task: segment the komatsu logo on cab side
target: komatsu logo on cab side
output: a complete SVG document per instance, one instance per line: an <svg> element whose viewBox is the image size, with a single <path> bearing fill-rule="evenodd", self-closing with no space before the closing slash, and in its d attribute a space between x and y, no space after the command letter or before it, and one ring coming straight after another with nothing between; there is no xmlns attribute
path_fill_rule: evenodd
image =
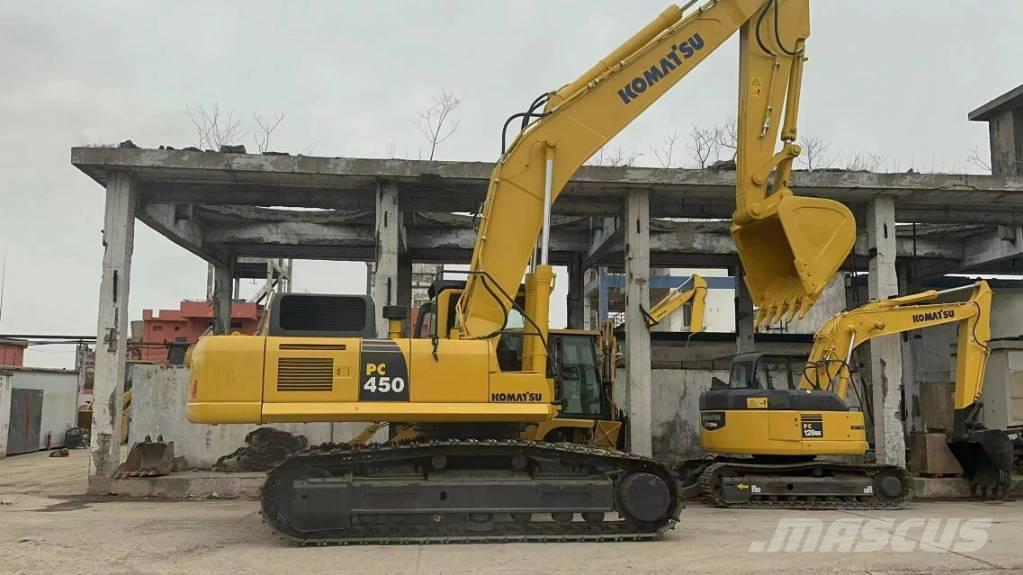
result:
<svg viewBox="0 0 1023 575"><path fill-rule="evenodd" d="M953 319L955 316L955 310L938 310L938 311L918 313L912 315L912 319L913 323L917 323L947 319Z"/></svg>
<svg viewBox="0 0 1023 575"><path fill-rule="evenodd" d="M691 58L696 52L704 47L704 41L699 34L695 33L687 40L672 46L671 51L662 58L659 63L652 66L641 75L634 78L617 92L622 101L627 104L644 92L651 86L670 74L683 64L683 60Z"/></svg>
<svg viewBox="0 0 1023 575"><path fill-rule="evenodd" d="M490 400L492 402L538 402L542 401L542 396L540 393L532 392L522 392L520 393L491 393Z"/></svg>

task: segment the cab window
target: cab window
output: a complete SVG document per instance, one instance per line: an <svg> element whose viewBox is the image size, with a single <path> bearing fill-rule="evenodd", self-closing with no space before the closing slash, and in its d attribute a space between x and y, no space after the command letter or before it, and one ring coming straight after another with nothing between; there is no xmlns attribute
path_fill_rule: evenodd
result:
<svg viewBox="0 0 1023 575"><path fill-rule="evenodd" d="M734 389L746 389L753 388L751 370L752 366L752 362L738 362L733 365L729 379L730 387Z"/></svg>
<svg viewBox="0 0 1023 575"><path fill-rule="evenodd" d="M600 377L594 346L594 338L587 335L579 335L559 334L554 337L555 358L559 369L560 381L560 396L563 402L562 417L605 417L603 395L603 382Z"/></svg>
<svg viewBox="0 0 1023 575"><path fill-rule="evenodd" d="M783 358L768 358L763 358L758 362L757 377L758 389L764 389L779 390L790 389L789 376L789 363L787 359Z"/></svg>

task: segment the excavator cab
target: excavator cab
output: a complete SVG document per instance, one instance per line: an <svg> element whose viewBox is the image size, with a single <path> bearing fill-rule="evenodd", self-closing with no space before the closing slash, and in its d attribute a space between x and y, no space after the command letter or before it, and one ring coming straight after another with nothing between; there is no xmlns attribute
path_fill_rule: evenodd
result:
<svg viewBox="0 0 1023 575"><path fill-rule="evenodd" d="M548 336L547 376L556 381L556 396L561 406L556 419L527 426L522 438L538 441L561 441L594 445L606 449L623 448L622 416L613 401L614 342L595 331L576 329L550 329ZM413 338L428 338L436 334L446 334L455 326L454 310L465 284L461 281L439 279L430 287L431 300L418 307L412 334ZM502 371L521 369L524 351L523 318L513 308L509 313L506 329L497 346L497 360ZM517 297L521 304L525 294L521 290Z"/></svg>

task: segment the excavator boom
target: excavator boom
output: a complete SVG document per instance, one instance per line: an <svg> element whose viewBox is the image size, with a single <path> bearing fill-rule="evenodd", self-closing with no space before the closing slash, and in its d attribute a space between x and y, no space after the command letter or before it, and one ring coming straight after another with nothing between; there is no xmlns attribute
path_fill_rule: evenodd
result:
<svg viewBox="0 0 1023 575"><path fill-rule="evenodd" d="M574 173L590 157L729 38L742 29L736 200L732 232L761 321L808 310L848 254L855 237L854 219L847 208L831 200L794 197L789 187L792 160L798 155L795 126L805 42L809 34L809 0L720 0L708 3L688 15L674 5L573 82L536 100L528 111L508 119L522 118L523 128L494 167L475 245L468 284L457 310L460 338L486 338L496 336L503 327L508 305L503 294L514 294L541 237L540 265L545 264L550 208ZM785 146L775 154L779 132Z"/></svg>
<svg viewBox="0 0 1023 575"><path fill-rule="evenodd" d="M916 294L885 300L872 301L856 309L835 316L825 323L818 332L800 385L802 389L832 390L841 398L845 399L850 383L849 361L853 350L872 338L951 323L958 323L957 361L954 394L954 425L948 436L948 445L978 495L1004 496L1010 484L1013 461L1012 441L1004 430L986 428L977 419L989 349L987 345L990 337L991 290L986 281L978 281L973 285L941 291L931 290ZM932 303L940 297L970 289L970 297L964 301L945 303Z"/></svg>
<svg viewBox="0 0 1023 575"><path fill-rule="evenodd" d="M654 327L680 307L691 301L690 332L695 333L702 332L704 327L703 320L705 309L707 286L707 280L697 274L693 274L680 288L670 290L660 301L652 306L649 311L643 310L648 327ZM684 290L685 286L691 286Z"/></svg>
<svg viewBox="0 0 1023 575"><path fill-rule="evenodd" d="M884 300L872 301L855 309L835 315L818 330L800 386L805 389L830 389L844 400L850 383L849 363L852 350L873 338L950 323L960 323L957 353L957 368L954 404L955 410L963 410L974 404L980 396L988 353L987 343L990 338L990 310L992 291L986 282L980 281L974 285L942 291L930 290L916 294ZM944 303L927 303L965 289L972 290L968 300Z"/></svg>

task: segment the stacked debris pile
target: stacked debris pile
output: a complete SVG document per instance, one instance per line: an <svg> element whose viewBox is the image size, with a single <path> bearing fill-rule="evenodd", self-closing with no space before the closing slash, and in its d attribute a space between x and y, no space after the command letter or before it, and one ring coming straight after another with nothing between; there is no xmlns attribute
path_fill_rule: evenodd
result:
<svg viewBox="0 0 1023 575"><path fill-rule="evenodd" d="M244 471L266 471L276 466L285 460L291 454L304 449L308 447L308 439L303 435L295 434L269 427L262 427L247 434L245 438L245 445L232 453L219 458L213 469L217 471L235 472Z"/></svg>

